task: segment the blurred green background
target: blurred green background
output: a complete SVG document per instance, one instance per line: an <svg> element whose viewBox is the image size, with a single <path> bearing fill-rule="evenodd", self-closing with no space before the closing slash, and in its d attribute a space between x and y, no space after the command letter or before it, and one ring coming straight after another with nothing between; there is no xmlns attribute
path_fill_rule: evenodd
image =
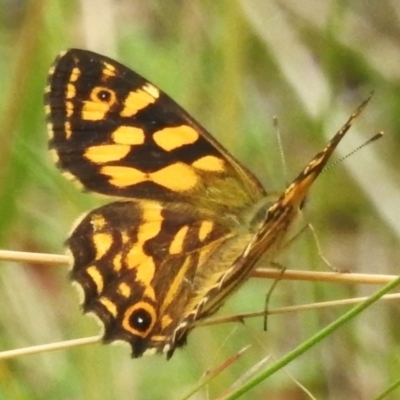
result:
<svg viewBox="0 0 400 400"><path fill-rule="evenodd" d="M180 103L260 179L269 192L281 192L370 92L376 92L371 102L337 152L342 156L382 129L386 136L320 177L307 200L305 220L313 223L325 255L337 268L366 273L397 274L400 266L400 196L399 192L400 112L400 10L396 1L309 1L221 0L217 1L107 0L0 0L0 244L1 249L63 254L63 243L75 218L100 202L96 196L85 194L63 178L49 157L42 100L47 72L58 51L71 47L85 48L111 56L145 76ZM96 345L19 358L0 362L0 399L178 399L193 388L202 376L244 347L251 345L241 358L203 388L192 398L215 399L264 358L277 359L346 311L340 308L269 317L269 332L262 332L262 319L195 329L189 336L187 347L177 350L170 362L159 356L132 360L126 347ZM399 304L395 302L381 302L244 396L250 399L298 400L311 398L296 381L305 386L317 399L372 399L400 376ZM80 313L76 294L67 281L67 268L2 262L0 266L0 347L6 350L97 334L97 324ZM376 289L367 286L282 282L273 294L271 308L366 295ZM270 281L251 279L220 309L219 316L262 309ZM326 271L311 235L305 232L278 261L290 269ZM288 173L285 177L272 121L273 116L278 116ZM400 389L386 398L400 399Z"/></svg>

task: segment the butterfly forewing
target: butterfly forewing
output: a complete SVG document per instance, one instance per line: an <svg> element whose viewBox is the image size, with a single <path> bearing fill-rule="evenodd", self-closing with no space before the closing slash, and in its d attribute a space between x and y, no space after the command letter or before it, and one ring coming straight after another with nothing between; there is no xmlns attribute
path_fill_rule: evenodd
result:
<svg viewBox="0 0 400 400"><path fill-rule="evenodd" d="M79 50L69 50L58 57L50 74L46 103L51 136L50 147L55 150L60 168L69 173L87 189L109 195L167 201L185 201L207 207L212 201L216 212L230 212L247 207L262 197L265 193L257 180L219 145L211 136L168 96L139 75L115 61L91 52Z"/></svg>

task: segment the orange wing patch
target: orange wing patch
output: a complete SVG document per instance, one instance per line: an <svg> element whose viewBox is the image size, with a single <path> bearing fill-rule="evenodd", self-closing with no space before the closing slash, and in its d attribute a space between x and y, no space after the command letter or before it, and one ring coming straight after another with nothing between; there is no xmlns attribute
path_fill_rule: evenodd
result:
<svg viewBox="0 0 400 400"><path fill-rule="evenodd" d="M135 115L139 111L147 107L155 102L159 95L159 93L157 89L150 85L146 85L141 88L135 91L131 91L126 98L124 102L124 107L120 114L123 117L131 117Z"/></svg>
<svg viewBox="0 0 400 400"><path fill-rule="evenodd" d="M100 169L101 174L108 176L111 184L117 187L123 188L145 182L153 182L172 191L182 192L194 189L198 181L198 177L191 167L183 163L175 163L152 173L147 173L135 168L119 166L105 166Z"/></svg>
<svg viewBox="0 0 400 400"><path fill-rule="evenodd" d="M112 132L112 138L116 144L136 145L140 145L144 143L145 139L145 135L143 129L131 126L126 126L122 125Z"/></svg>
<svg viewBox="0 0 400 400"><path fill-rule="evenodd" d="M166 151L170 151L178 148L188 144L192 144L196 142L199 137L199 133L191 127L186 125L181 125L183 126L165 128L158 131L153 134L153 138L157 145L161 148Z"/></svg>
<svg viewBox="0 0 400 400"><path fill-rule="evenodd" d="M129 145L119 145L113 144L111 145L106 145L94 146L90 147L85 151L84 156L90 161L97 164L100 164L112 161L116 161L120 160L126 156L129 152L131 148Z"/></svg>
<svg viewBox="0 0 400 400"><path fill-rule="evenodd" d="M192 165L195 168L205 171L214 172L218 172L220 173L225 171L225 164L224 160L215 156L204 156L193 162Z"/></svg>

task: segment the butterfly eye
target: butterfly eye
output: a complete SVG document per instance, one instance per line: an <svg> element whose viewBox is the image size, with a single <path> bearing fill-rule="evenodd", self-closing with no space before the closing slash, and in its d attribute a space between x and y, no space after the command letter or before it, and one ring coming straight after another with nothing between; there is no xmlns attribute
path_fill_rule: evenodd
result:
<svg viewBox="0 0 400 400"><path fill-rule="evenodd" d="M98 98L103 101L108 102L110 100L111 96L109 92L107 91L103 90L98 93Z"/></svg>
<svg viewBox="0 0 400 400"><path fill-rule="evenodd" d="M97 87L95 88L94 88L91 94L91 96L92 100L97 101L111 105L115 102L116 97L115 96L115 92L107 88L101 87Z"/></svg>
<svg viewBox="0 0 400 400"><path fill-rule="evenodd" d="M127 309L123 321L123 325L125 329L133 334L141 337L145 337L152 329L156 319L155 309L149 304L145 302L140 302Z"/></svg>
<svg viewBox="0 0 400 400"><path fill-rule="evenodd" d="M131 326L135 328L139 331L146 331L149 327L151 324L152 319L151 316L146 310L142 309L139 309L134 312L131 315L129 319L130 323Z"/></svg>

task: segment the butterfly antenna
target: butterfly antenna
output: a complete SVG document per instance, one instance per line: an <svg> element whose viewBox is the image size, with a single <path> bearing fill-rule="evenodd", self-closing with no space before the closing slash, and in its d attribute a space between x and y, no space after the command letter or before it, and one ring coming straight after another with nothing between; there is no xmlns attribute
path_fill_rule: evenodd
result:
<svg viewBox="0 0 400 400"><path fill-rule="evenodd" d="M341 158L332 163L324 168L321 172L322 173L323 173L340 163L360 150L366 146L379 139L384 135L384 132L379 132L362 144Z"/></svg>
<svg viewBox="0 0 400 400"><path fill-rule="evenodd" d="M280 130L278 118L275 115L273 118L273 125L277 139L278 143L279 154L280 154L282 168L285 182L287 182L287 178L288 176L287 171L287 167L283 148L281 131Z"/></svg>

